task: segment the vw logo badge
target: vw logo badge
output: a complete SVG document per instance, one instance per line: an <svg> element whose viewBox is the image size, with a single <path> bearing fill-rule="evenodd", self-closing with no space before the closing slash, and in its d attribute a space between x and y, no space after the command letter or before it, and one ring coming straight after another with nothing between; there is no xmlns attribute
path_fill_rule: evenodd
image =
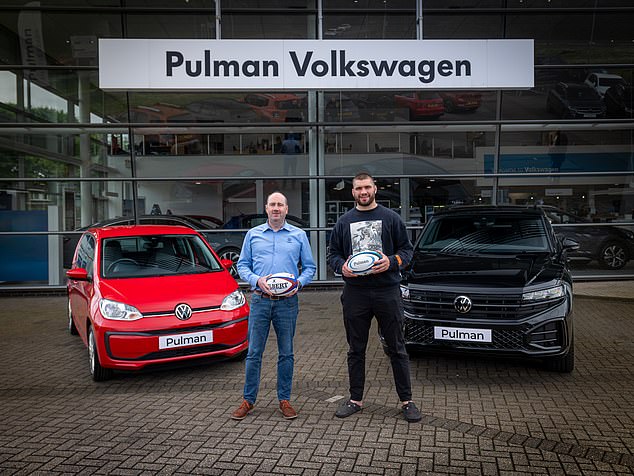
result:
<svg viewBox="0 0 634 476"><path fill-rule="evenodd" d="M454 299L454 308L460 313L467 313L471 310L472 306L472 302L470 298L466 296L462 295L458 296Z"/></svg>
<svg viewBox="0 0 634 476"><path fill-rule="evenodd" d="M180 320L187 320L191 317L192 313L192 310L190 306L186 304L182 303L182 304L177 305L175 309L175 313L176 317Z"/></svg>

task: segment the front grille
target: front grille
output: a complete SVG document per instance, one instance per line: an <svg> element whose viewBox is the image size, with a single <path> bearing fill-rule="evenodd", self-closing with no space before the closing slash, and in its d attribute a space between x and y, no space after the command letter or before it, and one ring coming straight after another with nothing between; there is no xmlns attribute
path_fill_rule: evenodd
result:
<svg viewBox="0 0 634 476"><path fill-rule="evenodd" d="M405 335L406 342L415 344L428 345L434 345L452 347L458 347L466 349L514 350L525 350L529 348L524 339L524 334L527 328L519 329L495 329L493 333L493 342L489 343L446 341L434 340L434 326L424 321L419 321L406 318Z"/></svg>
<svg viewBox="0 0 634 476"><path fill-rule="evenodd" d="M460 318L468 319L520 320L526 317L534 315L556 306L560 303L562 299L531 303L523 303L521 294L499 294L459 293L455 292L410 290L410 300L405 302L405 308L413 314L430 319L436 319L443 320ZM469 313L458 313L454 307L455 298L461 295L468 296L472 302L472 307Z"/></svg>

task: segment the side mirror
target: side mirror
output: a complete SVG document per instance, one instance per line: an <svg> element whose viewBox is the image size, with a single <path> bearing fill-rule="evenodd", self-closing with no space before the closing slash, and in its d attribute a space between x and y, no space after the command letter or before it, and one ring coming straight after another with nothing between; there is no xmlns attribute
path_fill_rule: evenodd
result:
<svg viewBox="0 0 634 476"><path fill-rule="evenodd" d="M69 279L77 281L90 281L87 270L83 268L74 268L74 269L67 270L66 275Z"/></svg>
<svg viewBox="0 0 634 476"><path fill-rule="evenodd" d="M579 249L580 246L579 243L569 238L563 238L562 242L562 246L565 251L570 251Z"/></svg>
<svg viewBox="0 0 634 476"><path fill-rule="evenodd" d="M233 261L230 259L221 259L220 261L223 266L227 269L230 269L233 265Z"/></svg>

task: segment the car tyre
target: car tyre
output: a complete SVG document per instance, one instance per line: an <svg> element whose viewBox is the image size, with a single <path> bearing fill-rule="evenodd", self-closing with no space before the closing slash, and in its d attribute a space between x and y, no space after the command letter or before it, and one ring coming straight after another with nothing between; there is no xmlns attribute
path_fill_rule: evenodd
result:
<svg viewBox="0 0 634 476"><path fill-rule="evenodd" d="M575 364L574 349L574 340L570 342L570 347L568 351L565 355L556 358L548 359L545 363L546 368L551 371L562 373L571 373L574 369Z"/></svg>
<svg viewBox="0 0 634 476"><path fill-rule="evenodd" d="M68 300L68 330L69 334L74 335L78 335L78 331L73 320L71 308L70 300Z"/></svg>
<svg viewBox="0 0 634 476"><path fill-rule="evenodd" d="M606 269L615 270L621 269L627 264L629 257L626 249L619 241L610 241L602 246L599 253L599 262L600 266Z"/></svg>
<svg viewBox="0 0 634 476"><path fill-rule="evenodd" d="M88 343L89 365L90 372L94 381L99 382L107 380L112 376L112 370L102 367L100 363L93 328L89 326L88 337Z"/></svg>
<svg viewBox="0 0 634 476"><path fill-rule="evenodd" d="M230 259L233 264L230 269L230 273L236 280L239 276L237 269L237 263L240 256L240 250L236 248L226 248L221 250L219 254L220 259Z"/></svg>

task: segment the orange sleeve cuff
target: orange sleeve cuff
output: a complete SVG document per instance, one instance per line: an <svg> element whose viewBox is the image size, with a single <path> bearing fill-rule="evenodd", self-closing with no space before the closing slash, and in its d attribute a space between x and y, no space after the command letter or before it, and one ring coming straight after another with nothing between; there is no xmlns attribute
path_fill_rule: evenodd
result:
<svg viewBox="0 0 634 476"><path fill-rule="evenodd" d="M395 257L397 261L399 267L402 266L402 261L401 257L397 254L396 253Z"/></svg>

